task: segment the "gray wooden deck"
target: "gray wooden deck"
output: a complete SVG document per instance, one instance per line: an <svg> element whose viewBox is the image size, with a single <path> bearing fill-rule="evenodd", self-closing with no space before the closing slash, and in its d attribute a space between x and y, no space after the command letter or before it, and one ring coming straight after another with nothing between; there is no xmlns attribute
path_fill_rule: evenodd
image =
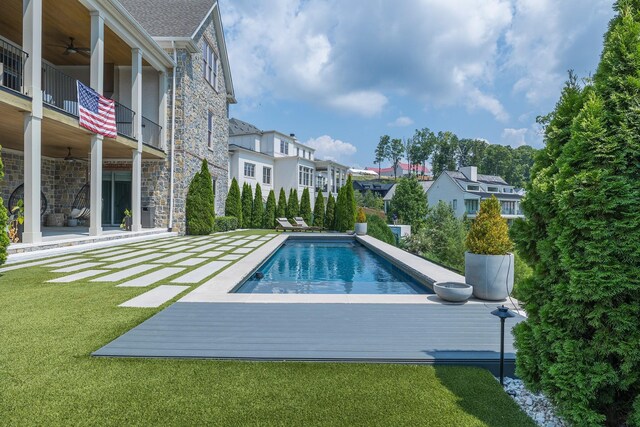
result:
<svg viewBox="0 0 640 427"><path fill-rule="evenodd" d="M458 364L485 367L497 373L499 357L499 319L489 314L496 304L441 305L437 304L275 304L231 303L183 303L177 302L95 352L94 356L197 358L264 360L338 361L361 362ZM511 334L507 332L505 349L507 372L512 372L515 358ZM507 320L510 327L523 320L521 316Z"/></svg>

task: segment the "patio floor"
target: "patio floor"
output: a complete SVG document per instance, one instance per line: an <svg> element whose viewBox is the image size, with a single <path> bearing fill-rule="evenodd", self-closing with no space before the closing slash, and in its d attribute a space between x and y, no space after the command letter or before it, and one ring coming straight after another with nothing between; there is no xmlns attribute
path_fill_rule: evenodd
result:
<svg viewBox="0 0 640 427"><path fill-rule="evenodd" d="M456 364L483 367L497 373L499 366L500 321L489 313L496 304L438 305L434 304L312 304L208 303L177 302L95 352L94 356L201 358L257 360L337 361L360 362ZM513 374L515 357L511 334L507 333L505 341L505 369L508 374ZM525 318L518 316L508 322L511 327Z"/></svg>

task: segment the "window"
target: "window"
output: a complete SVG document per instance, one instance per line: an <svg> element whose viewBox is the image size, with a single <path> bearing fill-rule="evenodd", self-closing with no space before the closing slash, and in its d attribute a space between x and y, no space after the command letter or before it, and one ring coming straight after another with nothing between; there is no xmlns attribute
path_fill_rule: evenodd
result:
<svg viewBox="0 0 640 427"><path fill-rule="evenodd" d="M514 201L501 201L501 205L502 211L500 212L504 215L512 215L516 214L516 202Z"/></svg>
<svg viewBox="0 0 640 427"><path fill-rule="evenodd" d="M218 58L214 50L209 42L205 39L203 46L203 71L205 80L217 91L218 63Z"/></svg>
<svg viewBox="0 0 640 427"><path fill-rule="evenodd" d="M263 184L267 184L270 185L271 183L271 175L272 169L268 167L263 167Z"/></svg>
<svg viewBox="0 0 640 427"><path fill-rule="evenodd" d="M280 152L283 154L289 154L289 146L288 142L284 140L280 140Z"/></svg>
<svg viewBox="0 0 640 427"><path fill-rule="evenodd" d="M299 158L300 154L300 148L298 147L296 147L296 154Z"/></svg>
<svg viewBox="0 0 640 427"><path fill-rule="evenodd" d="M313 182L312 175L313 177L313 169L308 167L303 166L299 166L299 185L310 187L312 186Z"/></svg>
<svg viewBox="0 0 640 427"><path fill-rule="evenodd" d="M476 214L478 210L479 206L479 202L478 199L471 199L469 200L465 200L465 210L467 214Z"/></svg>
<svg viewBox="0 0 640 427"><path fill-rule="evenodd" d="M213 148L213 113L210 111L208 111L208 118L207 127L208 131L207 140L208 146L210 149Z"/></svg>
<svg viewBox="0 0 640 427"><path fill-rule="evenodd" d="M498 187L487 187L487 191L490 192L499 192L499 191Z"/></svg>
<svg viewBox="0 0 640 427"><path fill-rule="evenodd" d="M467 188L470 191L479 191L479 186L477 185L468 185Z"/></svg>
<svg viewBox="0 0 640 427"><path fill-rule="evenodd" d="M244 176L247 177L254 178L255 176L255 164L246 162L244 164Z"/></svg>
<svg viewBox="0 0 640 427"><path fill-rule="evenodd" d="M457 209L457 199L454 199L452 203L452 207L455 212Z"/></svg>

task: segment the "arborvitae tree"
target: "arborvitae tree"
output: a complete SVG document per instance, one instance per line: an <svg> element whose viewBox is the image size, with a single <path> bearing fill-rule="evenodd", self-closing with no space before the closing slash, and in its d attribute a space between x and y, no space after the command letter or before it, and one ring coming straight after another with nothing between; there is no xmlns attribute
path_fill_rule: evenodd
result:
<svg viewBox="0 0 640 427"><path fill-rule="evenodd" d="M241 224L242 218L242 203L240 189L236 178L233 178L227 196L225 206L225 216L230 216L238 218L239 225Z"/></svg>
<svg viewBox="0 0 640 427"><path fill-rule="evenodd" d="M256 183L255 194L253 202L252 221L252 228L262 228L264 219L264 207L263 203L261 187L259 183Z"/></svg>
<svg viewBox="0 0 640 427"><path fill-rule="evenodd" d="M319 190L315 203L313 217L313 226L320 227L324 227L325 213L324 196Z"/></svg>
<svg viewBox="0 0 640 427"><path fill-rule="evenodd" d="M276 203L275 194L272 188L268 195L266 206L263 218L262 228L271 229L275 227L276 221L275 223L276 213Z"/></svg>
<svg viewBox="0 0 640 427"><path fill-rule="evenodd" d="M346 185L339 189L335 212L335 229L341 232L345 232L349 230L353 230L355 225L355 217L354 212L355 208L353 205L356 199L349 200L349 187Z"/></svg>
<svg viewBox="0 0 640 427"><path fill-rule="evenodd" d="M332 193L329 193L327 200L327 205L325 213L324 222L324 227L328 230L335 230L335 213L336 205L335 200Z"/></svg>
<svg viewBox="0 0 640 427"><path fill-rule="evenodd" d="M466 239L466 247L471 253L489 255L506 255L512 248L512 243L509 237L507 222L501 215L501 205L498 199L494 195L491 198L484 200L480 203L480 209L476 217L473 221L469 232Z"/></svg>
<svg viewBox="0 0 640 427"><path fill-rule="evenodd" d="M277 207L276 214L276 218L286 218L287 216L287 206L288 208L285 192L283 188L281 188L279 194L278 202Z"/></svg>
<svg viewBox="0 0 640 427"><path fill-rule="evenodd" d="M353 218L353 224L349 223L350 226L349 229L352 229L355 224L356 217L357 213L357 208L353 185L352 180L352 176L349 174L346 182L344 186L346 189L345 196L346 200L345 202L347 218ZM348 215L351 214L351 216Z"/></svg>
<svg viewBox="0 0 640 427"><path fill-rule="evenodd" d="M252 220L253 200L252 189L251 184L245 183L243 187L242 196L242 228L252 228Z"/></svg>
<svg viewBox="0 0 640 427"><path fill-rule="evenodd" d="M208 170L207 160L203 160L200 172L195 174L189 186L186 203L187 233L193 235L204 235L209 234L213 231L214 223L214 196L211 176Z"/></svg>
<svg viewBox="0 0 640 427"><path fill-rule="evenodd" d="M581 91L570 82L551 116L545 133L546 149L536 160L532 174L533 179L523 206L527 218L514 231L518 247L534 269L533 275L519 291L529 317L515 328L518 373L530 388L542 390L554 400L560 412L575 425L640 426L640 312L640 252L637 247L640 237L640 116L637 106L640 70L640 0L620 0L614 5L618 14L610 23L598 69L593 79L593 86Z"/></svg>
<svg viewBox="0 0 640 427"><path fill-rule="evenodd" d="M398 183L396 189L389 206L389 211L390 215L397 214L399 223L412 225L412 233L418 231L425 222L428 211L428 207L427 198L421 185L413 176L408 178L401 178Z"/></svg>
<svg viewBox="0 0 640 427"><path fill-rule="evenodd" d="M310 194L308 188L305 187L302 194L300 206L300 215L304 220L306 224L311 224L312 220L312 213L310 199Z"/></svg>
<svg viewBox="0 0 640 427"><path fill-rule="evenodd" d="M8 216L4 201L0 199L0 224L3 225L0 231L0 265L4 264L6 260L7 254L7 248L10 242L7 234L4 230L4 225L8 223ZM0 182L2 181L4 176L3 165L0 155ZM1 145L0 147L0 153L1 151Z"/></svg>
<svg viewBox="0 0 640 427"><path fill-rule="evenodd" d="M298 194L296 189L291 189L290 191L288 203L287 208L287 218L292 219L297 216L299 216L300 212Z"/></svg>

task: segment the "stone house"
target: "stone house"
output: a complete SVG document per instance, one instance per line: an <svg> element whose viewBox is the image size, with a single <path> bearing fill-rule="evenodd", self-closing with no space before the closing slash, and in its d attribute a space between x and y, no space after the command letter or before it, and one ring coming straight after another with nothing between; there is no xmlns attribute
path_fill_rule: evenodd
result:
<svg viewBox="0 0 640 427"><path fill-rule="evenodd" d="M0 15L0 144L6 173L0 189L5 204L20 199L24 201L24 243L37 245L51 238L54 231L46 226L77 215L81 226L67 234L97 237L116 230L126 209L133 210L132 232L142 232L143 227L185 232L185 199L190 180L205 158L215 183L217 214L222 214L228 185L228 107L235 99L217 0L69 0L62 9L44 0L7 0ZM96 135L79 126L76 81L115 101L117 137L109 138Z"/></svg>

